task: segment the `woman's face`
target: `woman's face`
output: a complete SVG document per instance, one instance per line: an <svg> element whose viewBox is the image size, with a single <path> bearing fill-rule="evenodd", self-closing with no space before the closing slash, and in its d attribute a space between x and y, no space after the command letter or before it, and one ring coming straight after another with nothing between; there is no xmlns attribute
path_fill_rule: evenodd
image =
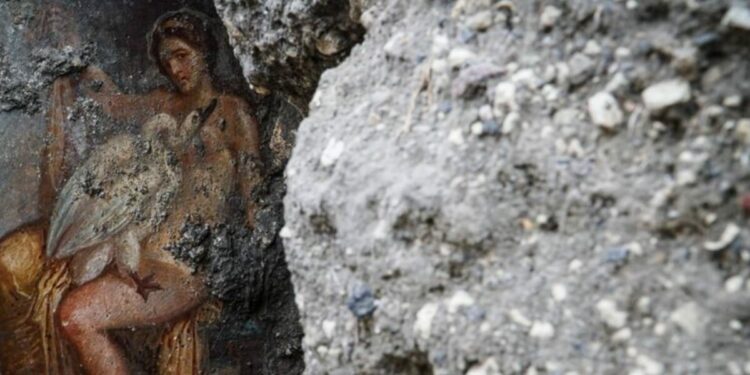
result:
<svg viewBox="0 0 750 375"><path fill-rule="evenodd" d="M206 61L200 51L194 48L179 38L171 37L163 39L159 47L159 52L160 62L170 79L180 92L185 93L189 93L199 86L202 76L207 73Z"/></svg>

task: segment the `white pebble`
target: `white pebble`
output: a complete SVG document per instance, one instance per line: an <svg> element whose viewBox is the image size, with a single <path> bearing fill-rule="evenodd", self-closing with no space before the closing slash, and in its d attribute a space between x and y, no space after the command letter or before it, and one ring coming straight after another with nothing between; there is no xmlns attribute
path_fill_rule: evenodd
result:
<svg viewBox="0 0 750 375"><path fill-rule="evenodd" d="M663 364L648 357L644 355L639 355L636 360L637 363L642 370L648 375L661 375L664 371L664 366Z"/></svg>
<svg viewBox="0 0 750 375"><path fill-rule="evenodd" d="M536 74L533 69L527 68L518 71L511 76L511 81L519 85L527 88L534 89L538 88L542 82Z"/></svg>
<svg viewBox="0 0 750 375"><path fill-rule="evenodd" d="M617 47L615 51L615 56L620 59L626 58L630 56L631 54L631 50L625 47Z"/></svg>
<svg viewBox="0 0 750 375"><path fill-rule="evenodd" d="M484 31L492 26L494 20L492 11L486 10L477 13L469 18L466 23L469 28L478 31Z"/></svg>
<svg viewBox="0 0 750 375"><path fill-rule="evenodd" d="M626 352L627 356L633 358L638 355L638 350L635 348L631 346L629 346L626 350Z"/></svg>
<svg viewBox="0 0 750 375"><path fill-rule="evenodd" d="M602 49L600 45L594 40L589 40L584 47L583 52L583 53L588 55L593 56L599 55L602 51Z"/></svg>
<svg viewBox="0 0 750 375"><path fill-rule="evenodd" d="M740 234L741 230L737 225L733 223L729 223L718 240L716 241L708 241L704 243L704 248L709 251L718 251L723 249L730 245Z"/></svg>
<svg viewBox="0 0 750 375"><path fill-rule="evenodd" d="M280 230L279 235L281 238L290 238L294 236L294 230L287 226L285 226Z"/></svg>
<svg viewBox="0 0 750 375"><path fill-rule="evenodd" d="M739 140L746 144L750 144L750 118L745 118L737 121L735 128L735 134Z"/></svg>
<svg viewBox="0 0 750 375"><path fill-rule="evenodd" d="M647 313L650 311L651 303L651 298L647 296L643 296L638 299L638 300L636 305L639 311L643 313Z"/></svg>
<svg viewBox="0 0 750 375"><path fill-rule="evenodd" d="M684 331L690 335L696 337L702 333L705 323L705 314L702 308L701 308L694 302L688 302L671 313L670 319Z"/></svg>
<svg viewBox="0 0 750 375"><path fill-rule="evenodd" d="M344 143L333 138L329 140L329 141L321 156L320 161L321 165L325 167L332 166L339 158L342 154L344 150Z"/></svg>
<svg viewBox="0 0 750 375"><path fill-rule="evenodd" d="M448 58L449 65L453 68L457 68L467 63L468 62L477 58L477 55L473 52L465 48L455 48L450 51Z"/></svg>
<svg viewBox="0 0 750 375"><path fill-rule="evenodd" d="M656 323L654 326L654 335L659 336L663 336L666 332L667 334L667 325L663 323Z"/></svg>
<svg viewBox="0 0 750 375"><path fill-rule="evenodd" d="M619 330L615 332L612 336L612 341L617 343L622 342L628 341L632 336L632 332L631 329L626 327Z"/></svg>
<svg viewBox="0 0 750 375"><path fill-rule="evenodd" d="M454 294L446 303L449 313L456 313L459 308L473 305L475 302L473 298L465 291L460 290L454 293Z"/></svg>
<svg viewBox="0 0 750 375"><path fill-rule="evenodd" d="M564 284L553 284L551 290L553 298L557 301L562 301L566 299L567 297L567 290Z"/></svg>
<svg viewBox="0 0 750 375"><path fill-rule="evenodd" d="M723 25L739 28L747 30L750 30L750 8L740 2L735 2L726 14L722 21Z"/></svg>
<svg viewBox="0 0 750 375"><path fill-rule="evenodd" d="M493 120L494 118L492 108L490 105L483 105L479 110L479 118L483 121L488 122Z"/></svg>
<svg viewBox="0 0 750 375"><path fill-rule="evenodd" d="M574 139L571 139L567 146L566 151L570 156L577 158L579 158L583 156L585 152L582 145L578 139L576 138L572 138Z"/></svg>
<svg viewBox="0 0 750 375"><path fill-rule="evenodd" d="M501 134L508 134L512 133L520 121L520 115L515 112L510 112L506 117L503 122L501 130Z"/></svg>
<svg viewBox="0 0 750 375"><path fill-rule="evenodd" d="M417 312L415 321L413 329L416 335L424 340L430 339L431 332L431 328L432 322L438 311L439 306L434 303L427 303Z"/></svg>
<svg viewBox="0 0 750 375"><path fill-rule="evenodd" d="M679 79L675 79L657 83L644 90L642 94L642 98L646 108L652 111L659 111L665 109L674 105L686 102L691 99L691 90L689 82Z"/></svg>
<svg viewBox="0 0 750 375"><path fill-rule="evenodd" d="M739 331L743 328L743 325L741 321L734 319L730 321L729 326L732 330Z"/></svg>
<svg viewBox="0 0 750 375"><path fill-rule="evenodd" d="M727 96L723 101L723 105L726 107L734 108L739 107L742 103L742 96L738 95Z"/></svg>
<svg viewBox="0 0 750 375"><path fill-rule="evenodd" d="M695 171L688 169L682 169L677 172L675 180L677 186L689 186L693 185L697 182L698 178L697 174Z"/></svg>
<svg viewBox="0 0 750 375"><path fill-rule="evenodd" d="M741 275L736 275L732 277L731 277L725 281L724 286L725 290L729 293L734 293L739 291L742 289L744 282L744 277Z"/></svg>
<svg viewBox="0 0 750 375"><path fill-rule="evenodd" d="M322 324L322 328L326 338L331 339L333 338L335 334L336 322L334 321L329 320L325 320Z"/></svg>
<svg viewBox="0 0 750 375"><path fill-rule="evenodd" d="M494 99L493 103L496 110L499 109L512 109L517 106L516 101L516 87L514 83L510 82L501 82L494 88Z"/></svg>
<svg viewBox="0 0 750 375"><path fill-rule="evenodd" d="M543 340L545 340L553 337L555 333L555 330L553 325L547 322L535 321L532 325L529 334L531 337Z"/></svg>
<svg viewBox="0 0 750 375"><path fill-rule="evenodd" d="M529 327L533 324L532 323L523 313L516 309L512 309L508 314L511 320L517 324L523 326Z"/></svg>
<svg viewBox="0 0 750 375"><path fill-rule="evenodd" d="M443 56L449 52L450 44L450 39L446 35L440 34L434 35L431 51L434 56Z"/></svg>
<svg viewBox="0 0 750 375"><path fill-rule="evenodd" d="M387 56L395 58L404 58L408 50L409 38L407 34L402 32L397 32L388 40L384 46L384 51Z"/></svg>
<svg viewBox="0 0 750 375"><path fill-rule="evenodd" d="M656 323L658 324L654 325L653 331L656 336L661 336L665 334L667 329L666 325L662 323Z"/></svg>
<svg viewBox="0 0 750 375"><path fill-rule="evenodd" d="M480 122L475 122L471 125L470 129L473 135L481 135L483 132L483 124Z"/></svg>
<svg viewBox="0 0 750 375"><path fill-rule="evenodd" d="M474 365L467 371L465 375L501 375L500 367L494 358L490 358L479 364Z"/></svg>
<svg viewBox="0 0 750 375"><path fill-rule="evenodd" d="M593 123L609 130L613 130L623 122L624 116L616 99L609 92L600 92L589 98L588 105L589 114Z"/></svg>
<svg viewBox="0 0 750 375"><path fill-rule="evenodd" d="M575 272L579 271L582 268L583 264L579 259L575 259L571 261L568 266L568 270L571 272Z"/></svg>
<svg viewBox="0 0 750 375"><path fill-rule="evenodd" d="M454 143L452 144L460 145L464 144L464 138L463 133L461 129L453 129L449 134L448 138L449 142Z"/></svg>
<svg viewBox="0 0 750 375"><path fill-rule="evenodd" d="M626 312L618 310L615 302L611 300L607 299L603 299L597 303L596 308L599 313L602 320L610 327L614 329L618 329L624 327L627 322L628 316Z"/></svg>
<svg viewBox="0 0 750 375"><path fill-rule="evenodd" d="M542 27L548 29L554 27L559 19L562 15L562 11L558 8L551 5L547 5L543 10L540 17L540 23Z"/></svg>
<svg viewBox="0 0 750 375"><path fill-rule="evenodd" d="M557 101L560 97L560 90L556 87L555 86L550 84L547 84L542 87L542 93L544 97L544 99L548 102L553 102Z"/></svg>
<svg viewBox="0 0 750 375"><path fill-rule="evenodd" d="M374 24L376 20L376 18L374 14L374 10L371 8L362 13L362 14L359 21L367 30L370 30Z"/></svg>

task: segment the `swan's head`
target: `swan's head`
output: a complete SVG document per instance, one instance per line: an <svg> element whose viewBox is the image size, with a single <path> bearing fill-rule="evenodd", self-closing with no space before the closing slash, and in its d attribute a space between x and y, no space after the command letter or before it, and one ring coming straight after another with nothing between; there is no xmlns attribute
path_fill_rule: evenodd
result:
<svg viewBox="0 0 750 375"><path fill-rule="evenodd" d="M149 119L143 127L143 135L148 139L161 137L167 134L171 134L177 131L178 127L176 122L172 116L164 113L160 113Z"/></svg>
<svg viewBox="0 0 750 375"><path fill-rule="evenodd" d="M161 113L151 118L144 126L143 135L148 139L158 139L162 141L171 148L177 148L185 145L192 137L199 128L201 121L201 117L199 111L193 111L187 115L182 124L178 125L174 118L167 114Z"/></svg>
<svg viewBox="0 0 750 375"><path fill-rule="evenodd" d="M189 141L189 140L197 131L202 121L200 113L197 111L193 111L187 115L180 128L180 133L184 134L188 138L183 140L185 142Z"/></svg>

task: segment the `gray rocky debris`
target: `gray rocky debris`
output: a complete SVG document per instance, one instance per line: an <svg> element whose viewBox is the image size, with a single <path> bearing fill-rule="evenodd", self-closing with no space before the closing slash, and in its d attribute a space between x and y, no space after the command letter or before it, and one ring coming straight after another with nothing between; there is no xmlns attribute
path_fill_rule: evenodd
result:
<svg viewBox="0 0 750 375"><path fill-rule="evenodd" d="M571 83L575 85L579 85L584 83L594 75L595 71L595 62L589 57L581 53L577 53L569 60L568 65L570 70L569 77Z"/></svg>
<svg viewBox="0 0 750 375"><path fill-rule="evenodd" d="M469 96L476 93L477 89L485 87L487 80L500 74L504 71L502 68L494 64L481 62L479 63L470 65L461 70L458 76L453 82L451 93L455 98Z"/></svg>
<svg viewBox="0 0 750 375"><path fill-rule="evenodd" d="M240 62L246 79L255 86L266 88L286 94L292 103L304 108L315 89L317 78L324 70L337 64L355 44L360 41L365 30L359 22L361 10L356 3L345 0L285 1L272 0L246 3L235 0L215 0L215 5L218 13L227 27L229 39Z"/></svg>
<svg viewBox="0 0 750 375"><path fill-rule="evenodd" d="M680 327L686 333L693 336L698 336L702 334L706 323L707 316L704 309L702 308L694 302L688 302L676 309L670 316L670 320Z"/></svg>
<svg viewBox="0 0 750 375"><path fill-rule="evenodd" d="M746 221L737 197L750 190L744 166L750 165L748 109L723 100L730 95L748 98L746 45L738 41L746 32L730 10L732 2L602 1L572 0L540 5L534 2L467 0L446 3L369 0L348 2L368 31L347 59L329 59L320 82L303 82L318 93L300 130L286 175L284 244L306 335L303 345L307 373L503 374L568 373L727 373L728 364L744 364L746 356L742 333L698 302L725 291L727 280L745 271L744 231L714 245L731 222L741 229ZM348 306L356 283L369 285L376 308L362 320ZM505 73L469 77L470 67L486 63L501 67ZM326 1L310 6L294 1L288 12L332 9ZM253 34L246 32L237 53L249 59ZM384 48L399 33L408 36L403 48ZM540 23L545 6L554 6L563 13ZM348 19L335 17L346 35L355 28ZM590 122L618 129L604 136ZM263 1L272 10L279 9L277 1ZM315 28L312 41L328 30ZM488 11L493 13L492 26L486 27ZM242 13L240 4L229 15Z"/></svg>

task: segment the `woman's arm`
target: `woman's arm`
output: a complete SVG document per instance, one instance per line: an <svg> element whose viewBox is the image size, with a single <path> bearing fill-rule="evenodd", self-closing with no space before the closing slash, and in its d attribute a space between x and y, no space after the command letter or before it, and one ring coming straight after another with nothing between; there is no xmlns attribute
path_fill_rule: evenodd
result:
<svg viewBox="0 0 750 375"><path fill-rule="evenodd" d="M243 99L235 98L229 103L233 108L230 118L234 123L229 128L234 130L230 135L230 143L233 155L237 163L238 186L245 206L246 224L254 228L256 205L252 195L253 190L262 182L262 165L260 157L260 136L257 122L251 111L250 107Z"/></svg>
<svg viewBox="0 0 750 375"><path fill-rule="evenodd" d="M40 213L45 216L51 214L58 190L61 188L71 171L70 161L66 159L66 151L69 146L69 131L66 127L67 110L75 100L74 83L69 75L56 79L52 84L50 95L50 106L46 115L47 131L47 143L42 152L40 169L41 173L39 203Z"/></svg>
<svg viewBox="0 0 750 375"><path fill-rule="evenodd" d="M105 112L114 119L119 120L137 120L142 121L155 114L155 109L164 104L164 95L158 90L145 95L136 95L123 93L114 81L101 69L95 66L88 66L81 75L81 79L80 86L85 95L91 98L100 104Z"/></svg>
<svg viewBox="0 0 750 375"><path fill-rule="evenodd" d="M183 165L185 176L182 183L190 192L188 196L182 198L178 205L184 205L190 207L189 212L196 215L207 223L218 223L225 219L230 205L228 199L233 190L235 179L235 171L232 154L228 148L214 150L204 158L195 159Z"/></svg>

